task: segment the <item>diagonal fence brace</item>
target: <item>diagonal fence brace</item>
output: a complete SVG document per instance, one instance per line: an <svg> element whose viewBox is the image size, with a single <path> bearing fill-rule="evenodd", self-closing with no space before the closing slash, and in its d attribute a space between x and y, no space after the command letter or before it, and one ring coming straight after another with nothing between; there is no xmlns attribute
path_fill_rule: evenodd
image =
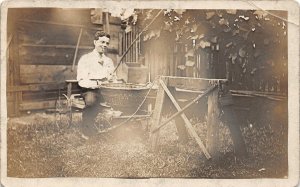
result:
<svg viewBox="0 0 300 187"><path fill-rule="evenodd" d="M181 113L181 116L185 123L185 125L187 129L189 134L195 139L197 143L200 147L200 148L206 157L207 159L211 159L211 155L209 153L201 140L197 134L194 128L189 120L184 113ZM164 82L160 79L159 81L162 87L171 100L175 107L178 111L182 110L181 108L169 90Z"/></svg>
<svg viewBox="0 0 300 187"><path fill-rule="evenodd" d="M216 85L212 85L214 86L209 87L205 92L199 95L189 103L180 110L174 114L169 118L166 121L162 122L164 123L152 131L152 133L154 133L161 129L161 128L167 124L176 117L181 114L192 105L199 100L210 93L211 92L218 86Z"/></svg>

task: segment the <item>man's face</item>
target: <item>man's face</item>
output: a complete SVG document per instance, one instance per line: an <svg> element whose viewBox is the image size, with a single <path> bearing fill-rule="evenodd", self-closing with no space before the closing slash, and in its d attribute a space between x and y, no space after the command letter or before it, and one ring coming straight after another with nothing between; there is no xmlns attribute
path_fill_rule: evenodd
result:
<svg viewBox="0 0 300 187"><path fill-rule="evenodd" d="M95 49L96 49L98 53L102 54L105 53L109 44L110 39L105 36L101 37L99 37L98 40L94 40Z"/></svg>

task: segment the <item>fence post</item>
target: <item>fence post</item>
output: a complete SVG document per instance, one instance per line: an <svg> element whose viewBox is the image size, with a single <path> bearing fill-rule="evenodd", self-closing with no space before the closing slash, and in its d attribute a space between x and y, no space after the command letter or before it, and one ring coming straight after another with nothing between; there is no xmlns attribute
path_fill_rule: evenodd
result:
<svg viewBox="0 0 300 187"><path fill-rule="evenodd" d="M219 158L219 146L218 148L219 142L219 123L220 125L219 114L220 112L218 106L218 89L214 89L208 97L208 110L207 129L208 127L207 136L207 147L208 151L211 155L214 160L218 160Z"/></svg>

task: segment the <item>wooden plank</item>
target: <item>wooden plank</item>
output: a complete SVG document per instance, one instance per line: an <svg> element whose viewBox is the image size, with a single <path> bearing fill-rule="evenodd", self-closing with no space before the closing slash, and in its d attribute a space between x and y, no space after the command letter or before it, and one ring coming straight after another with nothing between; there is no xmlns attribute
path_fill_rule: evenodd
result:
<svg viewBox="0 0 300 187"><path fill-rule="evenodd" d="M13 101L8 101L7 104L7 115L10 117L16 116L16 113L14 108L15 108L14 104L16 103Z"/></svg>
<svg viewBox="0 0 300 187"><path fill-rule="evenodd" d="M166 120L165 120L163 124L161 125L156 129L153 131L157 131L158 130L172 120L179 115L183 113L184 113L184 111L194 104L199 100L211 92L216 88L216 86L212 86L210 87L206 90L206 91L199 95L190 102L187 104L181 109ZM172 94L171 91L170 93Z"/></svg>
<svg viewBox="0 0 300 187"><path fill-rule="evenodd" d="M21 49L21 55L25 56L32 53L34 55L36 55L43 56L43 55L52 57L69 56L69 57L74 55L71 53L74 52L72 50L76 49L76 45L51 45L24 43L20 45ZM118 41L116 41L112 43L107 50L108 53L113 53L117 54L118 52ZM83 50L84 50L87 52L92 51L94 48L94 46L79 46L78 49ZM61 50L66 50L66 52L65 52ZM69 50L72 51L72 52L69 52Z"/></svg>
<svg viewBox="0 0 300 187"><path fill-rule="evenodd" d="M28 102L24 102L20 104L20 109L21 111L34 110L46 109L51 108L55 108L55 106L56 100L51 100L49 101L44 101Z"/></svg>
<svg viewBox="0 0 300 187"><path fill-rule="evenodd" d="M152 122L151 129L151 131L155 129L159 126L160 123L163 106L164 101L165 97L165 92L162 86L160 84L159 86L156 98L155 104L155 108L153 112L153 118L151 122ZM154 133L151 133L150 140L151 138L151 148L152 150L156 150L159 136L159 131L158 131Z"/></svg>
<svg viewBox="0 0 300 187"><path fill-rule="evenodd" d="M219 141L219 127L220 121L218 117L220 112L218 106L218 90L215 90L209 95L208 100L208 112L207 127L208 125L207 135L208 139L207 140L207 148L212 157L217 160L219 156L219 147L218 149Z"/></svg>
<svg viewBox="0 0 300 187"><path fill-rule="evenodd" d="M71 72L71 66L57 65L52 65L54 66L48 65L21 65L20 69L21 73L21 82L22 84L41 83L55 83L53 82L60 83L65 82L65 80L70 79L75 79L77 75L73 72Z"/></svg>
<svg viewBox="0 0 300 187"><path fill-rule="evenodd" d="M14 86L10 86L7 88L7 92L12 92L29 91L43 91L52 90L65 87L67 85L64 83L52 83L48 84L36 84L24 85Z"/></svg>
<svg viewBox="0 0 300 187"><path fill-rule="evenodd" d="M13 39L14 44L13 51L13 60L12 58L13 64L13 74L12 72L13 80L13 85L20 85L21 79L20 72L19 47L19 37L17 33ZM16 92L15 95L14 105L14 109L15 115L19 116L20 115L19 106L21 102L22 98L22 93L18 92Z"/></svg>
<svg viewBox="0 0 300 187"><path fill-rule="evenodd" d="M93 30L99 30L99 28L97 27L88 27L84 25L76 24L67 23L63 23L51 21L47 21L33 20L32 20L23 19L18 21L22 22L31 23L39 24L54 25L62 26L71 27L83 28Z"/></svg>
<svg viewBox="0 0 300 187"><path fill-rule="evenodd" d="M51 25L47 25L43 27L42 28L42 25L35 26L37 25L21 24L17 27L19 28L18 32L20 36L20 43L45 44L43 45L64 45L62 44L76 45L77 40L79 31L80 31L80 28L76 29L60 27L56 27ZM82 45L92 45L93 43L93 38L94 32L84 30L83 32L82 39Z"/></svg>
<svg viewBox="0 0 300 187"><path fill-rule="evenodd" d="M203 143L197 134L194 128L191 123L188 119L184 113L182 113L181 116L184 121L189 134L194 138L199 146L206 157L208 159L212 158L211 157L209 153L205 147ZM182 110L178 103L177 103L175 99L170 92L165 84L161 78L160 81L159 79L160 84L164 90L171 100L175 107L178 111Z"/></svg>
<svg viewBox="0 0 300 187"><path fill-rule="evenodd" d="M179 116L177 117L175 117L175 124L178 134L178 138L179 142L183 143L187 143L188 141L188 135L187 130L184 124L184 120ZM174 87L170 87L169 89L170 89L172 95L174 95L175 99L179 99L177 97L176 91ZM174 106L173 106L175 110L176 111L177 111ZM183 108L182 110L184 110Z"/></svg>
<svg viewBox="0 0 300 187"><path fill-rule="evenodd" d="M112 25L116 25L120 27L121 23L121 19L118 17L109 16L109 23Z"/></svg>
<svg viewBox="0 0 300 187"><path fill-rule="evenodd" d="M72 67L71 71L74 72L75 68L76 61L77 57L78 51L79 46L82 34L82 30L83 31L81 27L77 42L75 50L74 55L72 66Z"/></svg>
<svg viewBox="0 0 300 187"><path fill-rule="evenodd" d="M191 90L195 91L199 91L204 90L209 86L209 82L224 82L227 80L225 79L207 79L201 78L183 77L179 77L167 76L163 76L167 79L168 83L168 86L170 86L178 88Z"/></svg>
<svg viewBox="0 0 300 187"><path fill-rule="evenodd" d="M72 60L74 57L74 49L72 48L66 48L46 47L48 48L42 47L32 47L25 46L21 47L20 48L20 63L22 64L49 65L70 65L72 64ZM81 56L89 52L94 48L90 47L90 49L79 49L78 53L78 57L82 57ZM77 63L78 61L79 58L77 58Z"/></svg>
<svg viewBox="0 0 300 187"><path fill-rule="evenodd" d="M278 96L287 97L287 95L285 93L271 92L254 91L245 90L230 90L231 93L241 94L250 95L256 94L270 96Z"/></svg>

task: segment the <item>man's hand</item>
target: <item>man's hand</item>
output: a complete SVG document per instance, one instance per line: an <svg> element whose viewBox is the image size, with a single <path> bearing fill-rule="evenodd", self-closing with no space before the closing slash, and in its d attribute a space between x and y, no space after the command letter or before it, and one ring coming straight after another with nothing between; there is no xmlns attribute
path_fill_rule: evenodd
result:
<svg viewBox="0 0 300 187"><path fill-rule="evenodd" d="M97 82L97 80L79 80L79 83L78 81L79 86L85 88L94 89L99 88L99 86Z"/></svg>

